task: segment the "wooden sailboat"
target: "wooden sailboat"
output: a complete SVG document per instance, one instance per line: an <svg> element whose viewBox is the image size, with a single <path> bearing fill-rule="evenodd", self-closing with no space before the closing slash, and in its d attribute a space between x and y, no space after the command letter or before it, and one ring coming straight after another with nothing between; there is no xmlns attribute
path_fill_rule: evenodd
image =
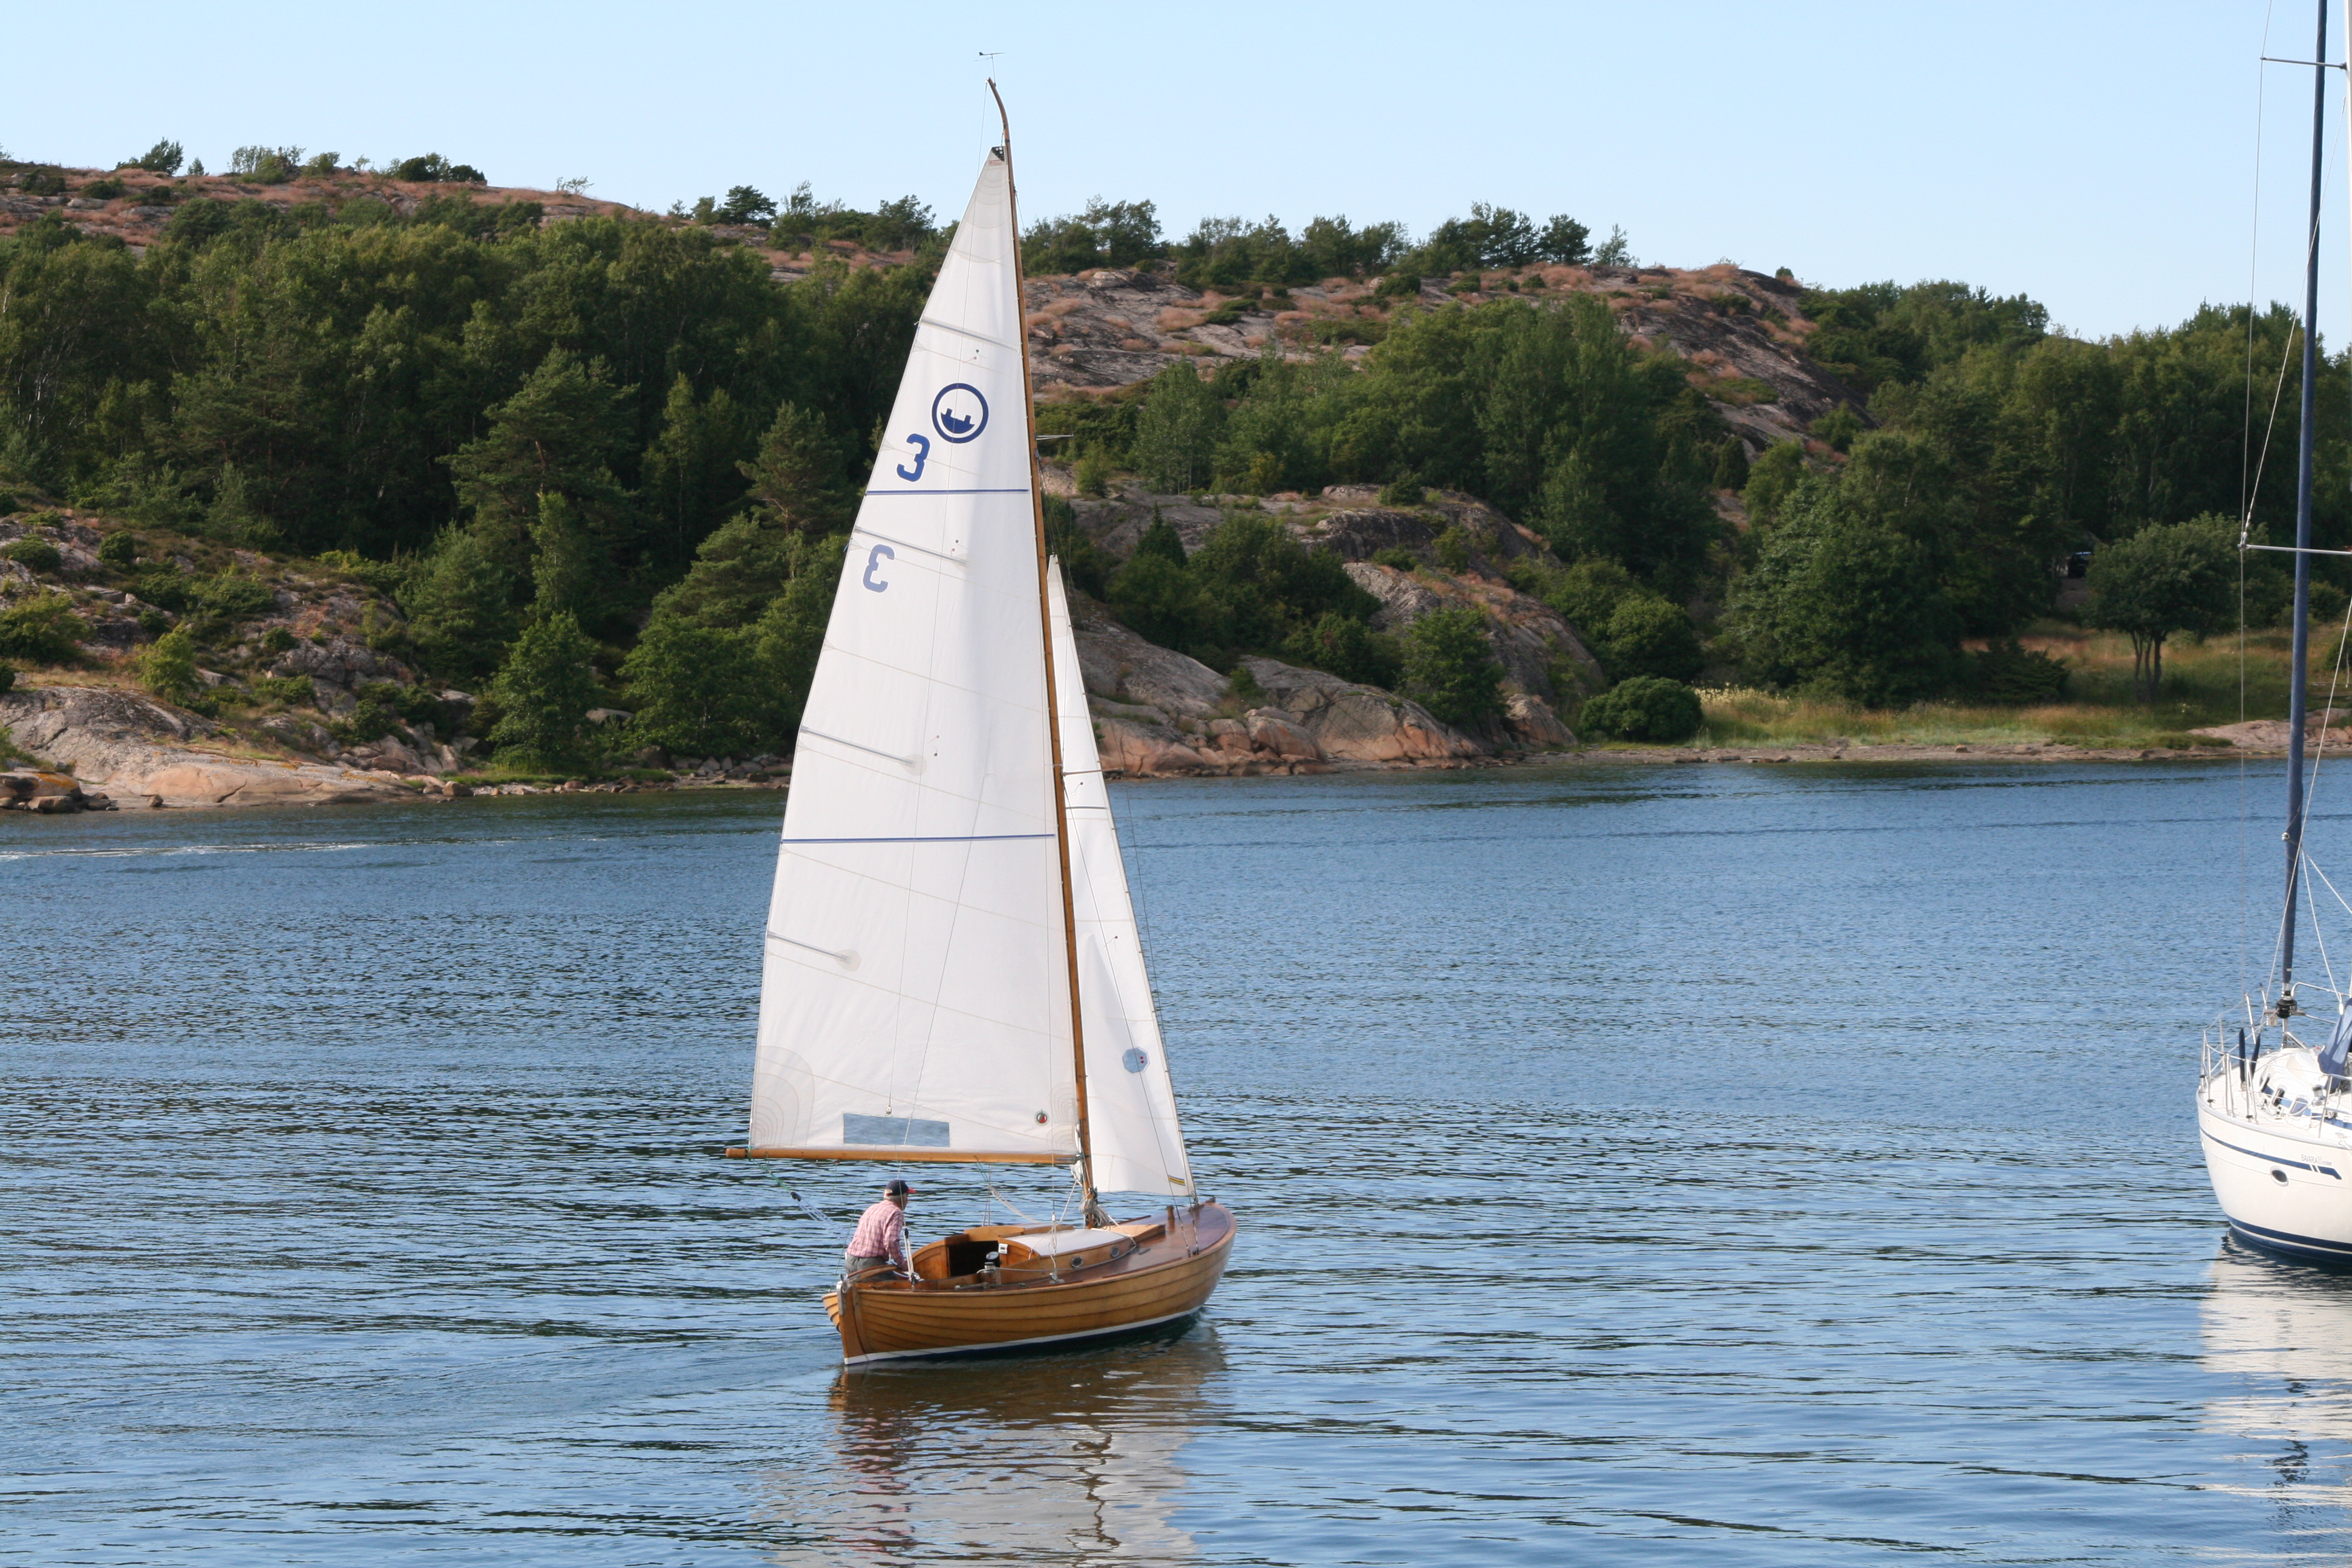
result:
<svg viewBox="0 0 2352 1568"><path fill-rule="evenodd" d="M772 1158L1070 1165L1083 1207L1078 1226L974 1226L915 1251L910 1272L846 1277L825 1299L850 1363L1076 1341L1181 1321L1204 1305L1222 1274L1235 1232L1232 1215L1194 1192L1057 569L1046 552L1030 390L1008 139L989 154L923 314L861 508L801 728L769 922L749 1144L730 1153ZM1099 1192L1147 1194L1160 1211L1118 1224L1100 1206Z"/></svg>

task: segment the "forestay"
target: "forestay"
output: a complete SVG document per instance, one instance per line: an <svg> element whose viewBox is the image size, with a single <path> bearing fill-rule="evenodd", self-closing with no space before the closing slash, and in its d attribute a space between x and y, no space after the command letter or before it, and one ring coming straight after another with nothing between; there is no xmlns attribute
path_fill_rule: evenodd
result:
<svg viewBox="0 0 2352 1568"><path fill-rule="evenodd" d="M1049 598L1067 821L1093 1182L1098 1189L1188 1196L1192 1193L1187 1158L1108 791L1101 770L1059 565L1049 574Z"/></svg>
<svg viewBox="0 0 2352 1568"><path fill-rule="evenodd" d="M751 1131L754 1149L873 1152L875 1157L1067 1159L1078 1147L1066 948L1056 836L1017 269L1007 166L994 155L986 163L927 306L860 511L800 731L766 942Z"/></svg>

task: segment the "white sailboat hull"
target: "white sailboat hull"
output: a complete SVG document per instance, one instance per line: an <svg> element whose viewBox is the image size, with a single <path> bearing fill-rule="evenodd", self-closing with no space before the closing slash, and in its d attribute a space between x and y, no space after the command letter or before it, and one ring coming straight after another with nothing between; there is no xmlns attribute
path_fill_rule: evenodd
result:
<svg viewBox="0 0 2352 1568"><path fill-rule="evenodd" d="M2198 1110L2200 1142L2215 1195L2234 1234L2247 1243L2275 1253L2308 1260L2352 1266L2352 1106L2321 1098L2324 1082L2309 1048L2295 1047L2266 1056L2243 1074L2226 1060L2207 1075L2200 1088Z"/></svg>

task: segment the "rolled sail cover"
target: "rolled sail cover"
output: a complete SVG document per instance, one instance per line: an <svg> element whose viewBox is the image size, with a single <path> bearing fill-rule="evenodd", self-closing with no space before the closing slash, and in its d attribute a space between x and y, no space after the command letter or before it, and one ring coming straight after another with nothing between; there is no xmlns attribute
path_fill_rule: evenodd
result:
<svg viewBox="0 0 2352 1568"><path fill-rule="evenodd" d="M768 928L750 1133L753 1147L905 1158L1067 1159L1076 1149L1075 1076L1053 781L1015 248L1007 167L989 158L927 305L856 525L799 735Z"/></svg>

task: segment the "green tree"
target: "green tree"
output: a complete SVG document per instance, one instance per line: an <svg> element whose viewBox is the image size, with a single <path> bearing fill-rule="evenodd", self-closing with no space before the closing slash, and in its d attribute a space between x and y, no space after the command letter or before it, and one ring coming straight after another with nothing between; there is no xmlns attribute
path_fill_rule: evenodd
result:
<svg viewBox="0 0 2352 1568"><path fill-rule="evenodd" d="M142 685L149 693L172 703L187 704L198 699L204 689L194 663L193 637L186 627L174 627L159 637L137 656L136 666Z"/></svg>
<svg viewBox="0 0 2352 1568"><path fill-rule="evenodd" d="M679 754L698 756L757 755L779 729L772 710L774 695L763 679L755 629L725 629L697 625L678 615L656 615L622 666L637 735L646 742Z"/></svg>
<svg viewBox="0 0 2352 1568"><path fill-rule="evenodd" d="M846 526L855 510L855 496L842 476L842 455L822 419L812 410L789 401L782 404L761 440L754 460L736 465L765 517L788 531L829 532Z"/></svg>
<svg viewBox="0 0 2352 1568"><path fill-rule="evenodd" d="M1213 390L1188 363L1180 361L1164 367L1151 381L1149 393L1138 414L1132 454L1134 466L1150 486L1162 492L1187 492L1209 481L1226 411Z"/></svg>
<svg viewBox="0 0 2352 1568"><path fill-rule="evenodd" d="M606 521L622 502L622 491L611 467L627 437L623 393L609 385L604 368L562 348L551 350L514 395L489 410L489 428L483 437L460 447L448 462L460 501L472 512L476 531L519 566L529 559L530 525L540 515L543 493L562 495L586 518L603 513Z"/></svg>
<svg viewBox="0 0 2352 1568"><path fill-rule="evenodd" d="M396 598L406 615L425 666L446 678L468 681L491 673L504 661L507 645L518 630L520 617L515 602L518 576L475 530L452 526L445 530Z"/></svg>
<svg viewBox="0 0 2352 1568"><path fill-rule="evenodd" d="M1182 650L1201 645L1210 618L1202 590L1185 566L1160 552L1145 553L1139 550L1110 578L1108 602L1116 617L1149 641Z"/></svg>
<svg viewBox="0 0 2352 1568"><path fill-rule="evenodd" d="M737 405L723 385L698 398L691 382L682 372L674 378L665 405L661 428L642 458L639 497L649 522L648 546L660 573L681 571L697 545L742 499L752 441Z"/></svg>
<svg viewBox="0 0 2352 1568"><path fill-rule="evenodd" d="M1178 532L1162 516L1159 508L1154 506L1152 521L1139 539L1133 552L1134 556L1158 555L1181 567L1188 563L1188 554Z"/></svg>
<svg viewBox="0 0 2352 1568"><path fill-rule="evenodd" d="M1935 696L1952 679L1958 667L1958 621L1937 584L1925 551L1899 531L1843 506L1836 490L1816 484L1795 500L1763 546L1755 570L1734 584L1732 606L1750 677L1769 686L1804 688L1876 708Z"/></svg>
<svg viewBox="0 0 2352 1568"><path fill-rule="evenodd" d="M1750 467L1748 479L1742 489L1742 498L1751 527L1767 529L1778 521L1783 505L1810 473L1802 444L1792 439L1771 444Z"/></svg>
<svg viewBox="0 0 2352 1568"><path fill-rule="evenodd" d="M1686 611L1658 595L1643 593L1627 596L1615 607L1599 638L1598 650L1612 674L1621 680L1629 677L1651 676L1685 682L1697 676L1704 661L1696 629Z"/></svg>
<svg viewBox="0 0 2352 1568"><path fill-rule="evenodd" d="M1325 670L1351 681L1385 688L1396 686L1403 670L1403 651L1396 638L1372 630L1363 619L1328 611L1292 633L1282 647L1283 658L1295 665Z"/></svg>
<svg viewBox="0 0 2352 1568"><path fill-rule="evenodd" d="M514 644L491 689L499 716L488 737L502 757L532 768L558 770L578 766L586 755L586 712L598 703L600 694L593 665L593 647L571 614L561 611L529 625Z"/></svg>
<svg viewBox="0 0 2352 1568"><path fill-rule="evenodd" d="M2152 707L2160 690L2163 647L2173 633L2206 634L2226 626L2234 610L2235 570L2234 526L2225 517L2209 516L2180 523L2150 525L2126 539L2105 545L2093 553L2089 574L2090 601L2086 618L2095 626L2129 635L2135 651L2135 693Z"/></svg>
<svg viewBox="0 0 2352 1568"><path fill-rule="evenodd" d="M1407 691L1440 720L1457 726L1474 726L1493 718L1501 710L1503 668L1493 655L1486 616L1475 609L1464 607L1430 612L1412 623L1404 635L1404 674Z"/></svg>

